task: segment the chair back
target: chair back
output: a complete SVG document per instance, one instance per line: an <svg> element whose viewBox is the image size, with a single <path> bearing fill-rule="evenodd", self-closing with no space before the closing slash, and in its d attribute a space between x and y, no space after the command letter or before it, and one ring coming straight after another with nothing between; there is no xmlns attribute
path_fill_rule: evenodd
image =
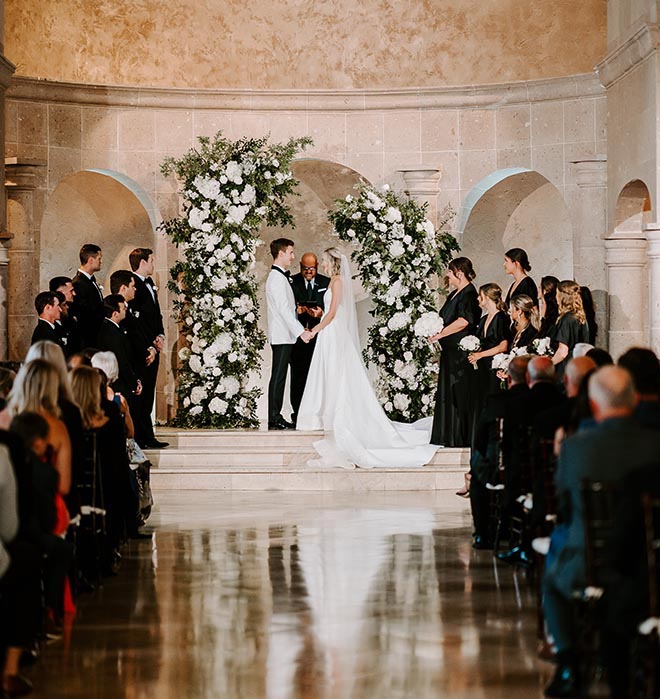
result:
<svg viewBox="0 0 660 699"><path fill-rule="evenodd" d="M586 579L587 587L602 587L602 573L607 570L607 558L609 541L618 504L620 489L617 484L587 479L583 479L581 488L585 542Z"/></svg>
<svg viewBox="0 0 660 699"><path fill-rule="evenodd" d="M660 498L647 494L642 495L642 500L644 516L645 533L648 573L649 603L650 617L660 617L660 611L658 603L659 593L660 553Z"/></svg>

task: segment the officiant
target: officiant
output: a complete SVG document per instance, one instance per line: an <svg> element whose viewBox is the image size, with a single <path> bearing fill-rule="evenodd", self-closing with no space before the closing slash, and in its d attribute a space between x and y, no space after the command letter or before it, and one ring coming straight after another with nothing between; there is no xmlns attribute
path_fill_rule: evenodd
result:
<svg viewBox="0 0 660 699"><path fill-rule="evenodd" d="M302 256L300 266L301 272L292 276L292 287L295 297L298 320L308 331L314 328L320 321L324 311L324 296L330 281L328 277L318 274L318 263L316 255L308 252ZM290 399L292 407L292 420L295 424L299 407L301 402L316 342L316 337L307 344L298 338L292 350L291 367Z"/></svg>

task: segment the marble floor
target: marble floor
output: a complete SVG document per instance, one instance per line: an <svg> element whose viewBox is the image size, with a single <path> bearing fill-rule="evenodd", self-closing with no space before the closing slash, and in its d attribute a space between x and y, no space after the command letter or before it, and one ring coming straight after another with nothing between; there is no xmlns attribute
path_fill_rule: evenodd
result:
<svg viewBox="0 0 660 699"><path fill-rule="evenodd" d="M98 591L81 599L77 617L62 640L48 646L40 663L30 672L39 698L186 699L391 699L404 698L519 699L539 696L553 668L537 660L535 602L531 585L507 566L494 566L490 553L471 550L468 505L450 492L354 493L215 492L162 492L150 523L154 540L134 542L126 551L121 572Z"/></svg>

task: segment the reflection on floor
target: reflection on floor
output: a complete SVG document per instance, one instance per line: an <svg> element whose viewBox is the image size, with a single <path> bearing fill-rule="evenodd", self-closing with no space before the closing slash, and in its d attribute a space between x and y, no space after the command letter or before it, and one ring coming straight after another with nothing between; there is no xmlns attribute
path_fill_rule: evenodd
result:
<svg viewBox="0 0 660 699"><path fill-rule="evenodd" d="M507 567L495 568L488 552L473 552L470 546L469 512L464 501L445 491L430 493L233 493L189 491L162 493L151 523L155 531L154 541L136 542L126 553L120 575L99 591L84 598L70 633L64 640L49 646L32 674L39 697L58 698L167 699L387 699L410 698L519 699L539 696L552 668L536 659L535 601L531 584Z"/></svg>

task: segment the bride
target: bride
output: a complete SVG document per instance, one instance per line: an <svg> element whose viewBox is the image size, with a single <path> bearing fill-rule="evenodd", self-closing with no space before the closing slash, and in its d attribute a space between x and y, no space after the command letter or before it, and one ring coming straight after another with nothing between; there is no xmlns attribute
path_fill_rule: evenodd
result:
<svg viewBox="0 0 660 699"><path fill-rule="evenodd" d="M384 467L419 467L429 462L438 447L430 444L430 419L411 425L391 422L386 416L371 385L361 356L350 270L348 259L335 247L326 250L321 257L321 268L332 279L324 297L325 312L321 321L311 332L318 337L297 419L297 430L325 430L326 438L313 444L324 465L351 468L355 465L363 468Z"/></svg>

